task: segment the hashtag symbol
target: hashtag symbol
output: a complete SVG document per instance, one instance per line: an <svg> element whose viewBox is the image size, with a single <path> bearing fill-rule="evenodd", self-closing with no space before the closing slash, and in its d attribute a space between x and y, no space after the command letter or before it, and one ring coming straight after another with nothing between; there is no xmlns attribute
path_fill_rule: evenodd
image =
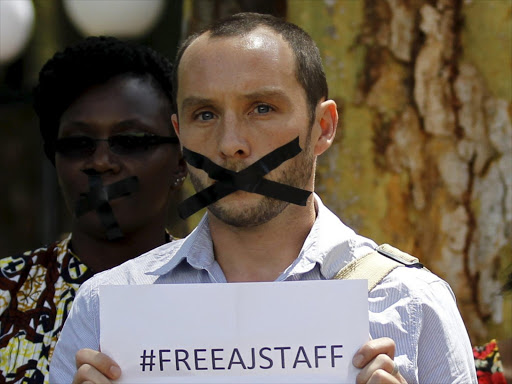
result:
<svg viewBox="0 0 512 384"><path fill-rule="evenodd" d="M143 353L144 354L140 356L142 361L141 362L140 364L142 368L142 372L144 372L145 371L147 366L149 366L149 371L152 371L152 369L155 364L153 361L155 357L154 352L153 350L150 350L150 354L147 354L147 350L144 350ZM150 360L149 361L149 362L146 361Z"/></svg>

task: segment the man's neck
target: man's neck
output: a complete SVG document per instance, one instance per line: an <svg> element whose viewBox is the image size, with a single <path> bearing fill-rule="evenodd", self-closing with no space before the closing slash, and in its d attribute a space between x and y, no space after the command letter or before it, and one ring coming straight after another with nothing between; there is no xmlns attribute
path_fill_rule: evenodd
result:
<svg viewBox="0 0 512 384"><path fill-rule="evenodd" d="M73 227L71 244L72 250L80 259L84 263L96 273L112 268L123 263L165 243L167 239L165 228L163 224L153 226L149 228L142 229L123 238L118 240L112 241L105 239L100 239L83 232Z"/></svg>
<svg viewBox="0 0 512 384"><path fill-rule="evenodd" d="M265 224L259 226L246 228L237 228L224 223L210 214L209 223L216 259L223 271L228 282L275 281L283 271L290 266L298 256L307 237L314 223L316 216L314 199L310 199L306 207L299 207L291 204L279 215Z"/></svg>

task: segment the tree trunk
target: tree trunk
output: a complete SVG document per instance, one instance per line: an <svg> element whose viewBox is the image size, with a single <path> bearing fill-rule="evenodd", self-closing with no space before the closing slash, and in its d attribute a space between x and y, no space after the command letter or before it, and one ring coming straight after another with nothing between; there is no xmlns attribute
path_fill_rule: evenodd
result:
<svg viewBox="0 0 512 384"><path fill-rule="evenodd" d="M507 0L468 1L452 0L329 0L289 0L288 19L309 31L321 49L330 88L330 97L338 102L340 123L335 144L319 161L316 189L327 205L358 232L381 242L389 242L421 258L428 267L451 285L473 342L480 343L494 337L512 336L512 295L500 295L500 289L512 267L512 3Z"/></svg>

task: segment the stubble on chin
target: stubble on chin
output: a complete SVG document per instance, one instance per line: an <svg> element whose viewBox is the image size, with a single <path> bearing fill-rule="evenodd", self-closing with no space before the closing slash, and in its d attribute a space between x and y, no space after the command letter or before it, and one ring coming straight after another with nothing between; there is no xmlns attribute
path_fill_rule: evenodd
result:
<svg viewBox="0 0 512 384"><path fill-rule="evenodd" d="M210 212L220 220L226 224L239 228L247 228L259 226L271 220L280 214L290 203L265 196L259 196L262 198L255 206L236 209L236 208L224 205L220 202L217 202L209 206Z"/></svg>
<svg viewBox="0 0 512 384"><path fill-rule="evenodd" d="M272 219L284 210L289 203L264 196L258 195L258 202L254 205L249 207L245 204L240 204L243 206L238 206L236 202L229 203L231 194L209 205L207 210L219 220L226 224L239 228L252 227L260 225ZM208 183L201 179L195 174L189 173L191 182L196 192L202 191L216 182L208 179ZM248 194L249 192L240 191L243 194Z"/></svg>

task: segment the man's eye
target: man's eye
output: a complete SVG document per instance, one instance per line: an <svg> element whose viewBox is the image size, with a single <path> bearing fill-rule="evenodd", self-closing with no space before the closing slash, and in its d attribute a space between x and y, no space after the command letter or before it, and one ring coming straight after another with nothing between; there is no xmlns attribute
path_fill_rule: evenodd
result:
<svg viewBox="0 0 512 384"><path fill-rule="evenodd" d="M206 121L210 120L214 118L214 114L211 112L205 111L207 112L202 112L198 114L198 116L199 120Z"/></svg>
<svg viewBox="0 0 512 384"><path fill-rule="evenodd" d="M273 110L272 109L269 105L261 104L256 107L254 111L259 114L264 114L268 113Z"/></svg>

